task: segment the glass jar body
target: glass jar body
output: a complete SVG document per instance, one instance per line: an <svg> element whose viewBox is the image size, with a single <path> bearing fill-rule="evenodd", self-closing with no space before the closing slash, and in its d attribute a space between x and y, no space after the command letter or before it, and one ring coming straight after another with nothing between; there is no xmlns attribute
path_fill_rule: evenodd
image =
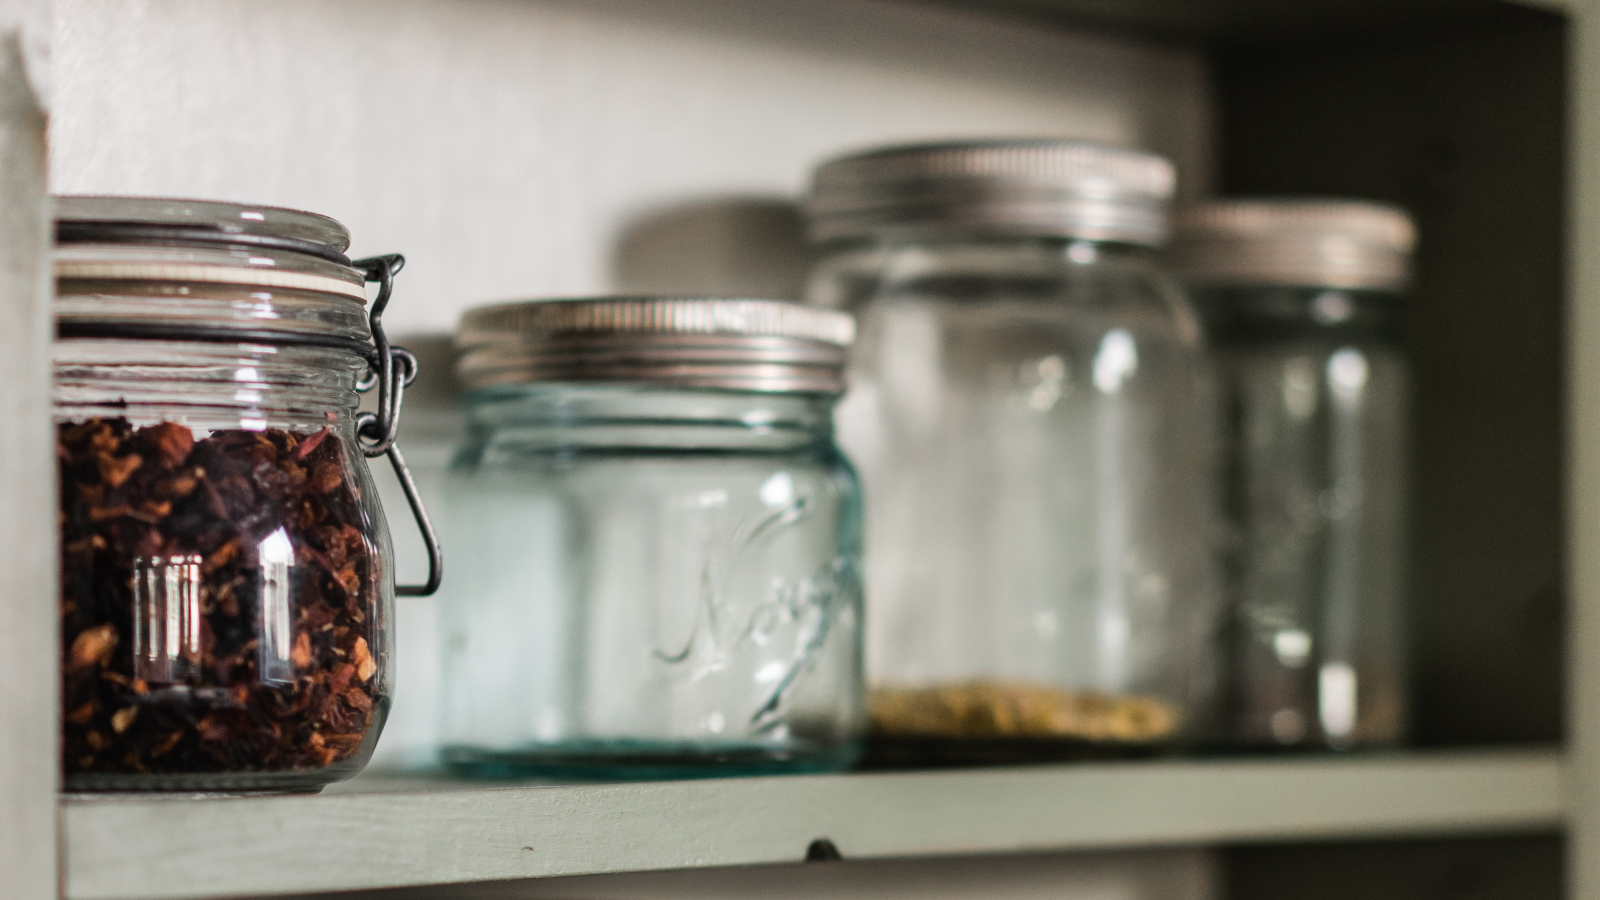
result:
<svg viewBox="0 0 1600 900"><path fill-rule="evenodd" d="M449 482L447 514L462 560L445 606L445 759L466 772L584 777L660 777L840 768L854 761L864 729L861 604L858 576L860 498L853 471L832 443L829 397L601 385L531 384L478 390L468 400L470 439L458 454Z"/></svg>
<svg viewBox="0 0 1600 900"><path fill-rule="evenodd" d="M1216 586L1206 534L1209 522L1199 330L1189 303L1141 249L1077 241L1017 239L861 245L839 248L822 262L812 281L811 300L856 312L861 329L852 360L851 390L838 414L842 444L859 465L868 498L866 574L875 749L888 759L1002 758L1143 748L1172 742L1206 724L1212 688L1207 638L1214 627Z"/></svg>
<svg viewBox="0 0 1600 900"><path fill-rule="evenodd" d="M371 753L387 712L390 693L389 639L392 599L387 528L355 433L356 381L367 363L350 350L232 343L76 338L56 342L54 386L61 496L63 761L68 790L310 790L357 773Z"/></svg>
<svg viewBox="0 0 1600 900"><path fill-rule="evenodd" d="M1396 331L1399 297L1389 292L1332 290L1314 287L1200 288L1194 293L1217 345L1225 444L1225 493L1233 530L1230 591L1236 616L1231 628L1231 731L1235 742L1251 747L1347 747L1394 745L1403 739L1407 705L1405 629L1407 578L1406 532L1409 371Z"/></svg>

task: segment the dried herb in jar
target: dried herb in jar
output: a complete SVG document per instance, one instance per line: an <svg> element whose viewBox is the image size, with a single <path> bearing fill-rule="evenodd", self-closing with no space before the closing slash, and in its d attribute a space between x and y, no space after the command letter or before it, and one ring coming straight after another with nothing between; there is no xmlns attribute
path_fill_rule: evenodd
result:
<svg viewBox="0 0 1600 900"><path fill-rule="evenodd" d="M1180 713L1175 706L1152 697L1071 691L1042 685L996 682L981 682L922 688L881 688L870 691L872 729L875 736L895 738L1068 740L1132 744L1151 743L1174 738L1180 723Z"/></svg>
<svg viewBox="0 0 1600 900"><path fill-rule="evenodd" d="M61 507L64 766L67 773L266 772L324 767L354 756L374 722L381 700L376 652L381 566L343 442L329 429L313 432L222 430L198 440L188 428L171 422L135 429L124 419L96 419L58 426Z"/></svg>

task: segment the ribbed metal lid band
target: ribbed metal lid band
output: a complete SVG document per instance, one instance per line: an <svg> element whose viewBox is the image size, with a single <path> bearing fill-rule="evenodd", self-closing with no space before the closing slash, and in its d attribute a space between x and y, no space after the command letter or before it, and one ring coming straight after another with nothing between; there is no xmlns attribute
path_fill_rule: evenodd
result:
<svg viewBox="0 0 1600 900"><path fill-rule="evenodd" d="M810 339L847 345L854 338L854 322L849 316L828 310L778 301L737 299L691 298L606 297L589 300L530 301L471 309L464 315L457 344L466 348L478 343L499 341L512 334L607 332L729 334Z"/></svg>
<svg viewBox="0 0 1600 900"><path fill-rule="evenodd" d="M471 389L530 383L608 383L642 385L661 388L713 389L770 393L809 393L838 395L844 393L846 386L841 370L831 368L813 369L791 366L709 366L640 364L625 366L544 366L531 363L523 366L489 370L463 369L461 379Z"/></svg>
<svg viewBox="0 0 1600 900"><path fill-rule="evenodd" d="M815 174L818 187L860 187L893 183L925 186L957 180L982 180L995 182L1074 187L1091 194L1128 193L1169 199L1177 183L1172 165L1158 155L1128 148L1050 138L1016 138L883 147L824 161Z"/></svg>
<svg viewBox="0 0 1600 900"><path fill-rule="evenodd" d="M768 338L760 340L736 338L716 344L705 343L723 336L706 336L702 341L690 343L671 341L606 341L554 339L476 348L468 353L472 360L519 360L534 358L549 362L564 360L582 361L594 365L609 361L624 362L636 360L666 361L679 360L709 363L747 363L756 362L779 365L837 366L845 364L847 354L844 348L823 342Z"/></svg>
<svg viewBox="0 0 1600 900"><path fill-rule="evenodd" d="M1167 234L1166 205L1176 185L1173 167L1165 159L1142 151L1048 139L1023 139L885 148L832 160L817 169L808 203L811 237L820 242L910 234L1028 234L1159 245Z"/></svg>
<svg viewBox="0 0 1600 900"><path fill-rule="evenodd" d="M464 354L458 368L463 383L473 388L528 381L629 382L669 386L702 387L783 392L798 391L843 393L846 348L826 342L722 335L700 335L696 341L638 339L637 335L616 336L630 338L598 341L588 334L511 344L479 347ZM650 335L654 338L686 338L682 335Z"/></svg>
<svg viewBox="0 0 1600 900"><path fill-rule="evenodd" d="M777 301L698 298L599 298L591 300L528 302L476 309L466 313L456 343L462 354L458 367L463 382L471 388L535 381L624 382L661 386L780 392L843 393L847 346L853 337L853 320L844 313Z"/></svg>
<svg viewBox="0 0 1600 900"><path fill-rule="evenodd" d="M1194 283L1320 286L1347 289L1400 290L1408 284L1415 229L1409 217L1402 210L1386 205L1355 201L1307 200L1240 200L1214 202L1184 212L1178 217L1170 264L1179 275Z"/></svg>

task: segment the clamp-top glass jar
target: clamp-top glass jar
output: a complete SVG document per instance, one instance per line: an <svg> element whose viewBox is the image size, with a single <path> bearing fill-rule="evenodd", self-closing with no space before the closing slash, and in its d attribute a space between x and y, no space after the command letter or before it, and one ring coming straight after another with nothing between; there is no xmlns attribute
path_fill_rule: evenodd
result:
<svg viewBox="0 0 1600 900"><path fill-rule="evenodd" d="M1235 742L1254 747L1346 747L1394 745L1403 737L1407 702L1405 641L1408 367L1397 327L1415 232L1407 215L1394 208L1374 203L1322 200L1238 200L1213 202L1187 211L1178 220L1172 263L1191 289L1216 345L1222 403L1227 501L1232 522L1230 724Z"/></svg>
<svg viewBox="0 0 1600 900"><path fill-rule="evenodd" d="M860 500L854 473L832 441L832 417L854 323L844 314L774 301L644 298L515 303L470 311L458 335L470 433L452 472L447 511L452 532L471 555L446 602L445 757L467 773L598 777L660 777L835 769L856 759L865 724L858 567Z"/></svg>
<svg viewBox="0 0 1600 900"><path fill-rule="evenodd" d="M60 474L63 763L69 790L285 790L314 788L354 775L369 757L386 714L391 676L388 660L393 585L388 533L364 456L387 454L409 488L393 437L402 389L415 372L414 359L385 340L380 323L399 256L349 262L345 228L321 215L266 207L152 198L64 197L57 199L55 408ZM358 390L380 387L379 413L357 413ZM431 583L404 592L430 593L439 577L432 533ZM381 283L370 317L365 311L367 280ZM425 533L426 517L408 492Z"/></svg>
<svg viewBox="0 0 1600 900"><path fill-rule="evenodd" d="M1200 381L1200 330L1192 309L1152 256L1165 237L1174 173L1168 161L1144 152L1050 140L1007 140L890 148L833 160L817 169L810 201L811 233L826 252L811 281L812 302L857 313L861 331L853 356L851 392L839 410L840 441L861 468L867 498L866 569L874 754L886 762L1026 758L1136 749L1171 743L1202 721L1210 687L1205 649L1216 607L1210 561Z"/></svg>

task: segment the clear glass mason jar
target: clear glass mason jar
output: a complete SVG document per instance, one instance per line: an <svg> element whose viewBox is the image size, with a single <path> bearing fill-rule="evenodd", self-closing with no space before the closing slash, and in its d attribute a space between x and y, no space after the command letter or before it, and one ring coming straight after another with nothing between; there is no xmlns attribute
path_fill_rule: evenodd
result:
<svg viewBox="0 0 1600 900"><path fill-rule="evenodd" d="M854 762L864 730L861 599L858 575L860 497L853 469L832 442L832 416L853 325L843 314L773 301L605 298L489 306L467 313L458 335L470 433L447 484L449 525L469 558L445 603L445 759L464 773L594 777L664 777L836 769Z"/></svg>
<svg viewBox="0 0 1600 900"><path fill-rule="evenodd" d="M370 756L388 708L392 582L388 531L364 457L389 440L408 363L384 341L378 321L399 257L351 263L342 256L349 236L337 222L311 213L213 202L111 197L57 198L54 389L60 475L63 759L68 790L309 790L354 775ZM381 381L386 418L357 412L357 391ZM368 277L384 282L370 324L365 308ZM368 379L370 356L388 361L388 377Z"/></svg>
<svg viewBox="0 0 1600 900"><path fill-rule="evenodd" d="M818 168L810 201L812 234L825 251L809 286L812 302L856 313L861 331L853 352L851 390L838 414L842 444L861 469L868 504L866 558L874 757L884 762L1020 759L1146 749L1175 742L1205 724L1212 682L1205 653L1217 603L1209 549L1200 330L1188 302L1155 262L1175 175L1164 158L1128 150L1037 139L903 147L840 158Z"/></svg>
<svg viewBox="0 0 1600 900"><path fill-rule="evenodd" d="M1350 747L1394 745L1404 737L1407 702L1405 628L1407 579L1406 522L1408 431L1408 368L1397 325L1414 236L1410 219L1398 209L1370 203L1310 200L1237 200L1202 205L1179 217L1172 262L1188 282L1216 345L1224 443L1224 483L1232 528L1229 723L1234 741L1248 747Z"/></svg>

